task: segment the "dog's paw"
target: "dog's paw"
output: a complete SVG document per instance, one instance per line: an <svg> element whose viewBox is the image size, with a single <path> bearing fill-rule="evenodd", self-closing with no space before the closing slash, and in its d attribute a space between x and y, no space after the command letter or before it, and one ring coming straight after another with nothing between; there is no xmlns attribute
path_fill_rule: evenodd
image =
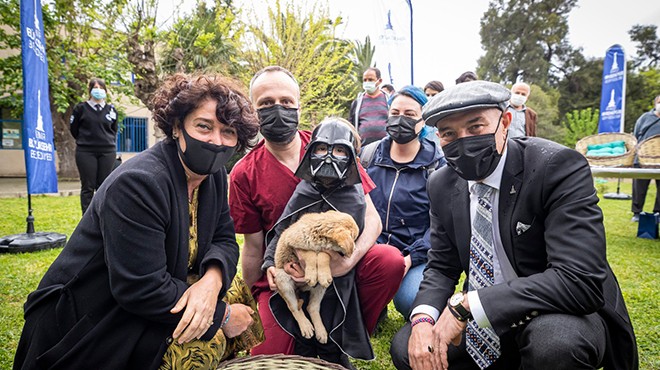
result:
<svg viewBox="0 0 660 370"><path fill-rule="evenodd" d="M321 286L325 288L329 287L333 280L331 274L319 274L318 278L318 282Z"/></svg>
<svg viewBox="0 0 660 370"><path fill-rule="evenodd" d="M313 287L318 283L317 276L318 275L306 275L305 278L305 280L308 286Z"/></svg>
<svg viewBox="0 0 660 370"><path fill-rule="evenodd" d="M314 334L314 328L310 321L306 318L305 317L303 321L302 319L299 323L300 329L302 336L308 339L312 337Z"/></svg>
<svg viewBox="0 0 660 370"><path fill-rule="evenodd" d="M315 328L315 332L316 334L315 336L318 341L323 344L326 344L328 339L328 335L326 329L322 326Z"/></svg>

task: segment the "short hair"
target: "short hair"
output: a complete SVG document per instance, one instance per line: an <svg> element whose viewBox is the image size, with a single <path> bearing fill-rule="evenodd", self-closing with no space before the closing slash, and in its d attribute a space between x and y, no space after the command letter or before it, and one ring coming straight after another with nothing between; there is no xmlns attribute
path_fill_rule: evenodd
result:
<svg viewBox="0 0 660 370"><path fill-rule="evenodd" d="M88 86L88 93L92 94L91 93L91 91L97 83L102 89L103 89L107 91L107 89L105 81L103 79L94 77L96 78L94 78L90 79Z"/></svg>
<svg viewBox="0 0 660 370"><path fill-rule="evenodd" d="M528 84L524 82L517 82L512 85L511 90L512 90L517 86L522 86L526 88L529 93L527 94L531 93L531 86Z"/></svg>
<svg viewBox="0 0 660 370"><path fill-rule="evenodd" d="M374 71L378 80L379 79L381 78L381 72L378 68L374 67L370 67L366 69L363 74L367 72L368 71Z"/></svg>
<svg viewBox="0 0 660 370"><path fill-rule="evenodd" d="M444 86L441 81L433 80L426 84L423 90L425 91L425 90L430 88L431 89L438 92L442 92L444 90Z"/></svg>
<svg viewBox="0 0 660 370"><path fill-rule="evenodd" d="M295 84L297 88L298 92L298 98L300 98L300 88L299 84L294 76L290 71L283 67L275 65L271 65L273 66L268 66L263 68L255 73L251 80L249 84L249 92L248 90L250 100L252 100L252 91L253 85L256 79L260 76L266 73L273 72L281 72L285 74L291 78Z"/></svg>
<svg viewBox="0 0 660 370"><path fill-rule="evenodd" d="M216 117L220 122L236 129L238 138L236 151L240 152L254 145L253 140L259 131L259 123L257 115L253 107L236 82L226 77L219 75L190 75L178 73L166 78L161 86L155 93L152 99L153 109L153 118L156 122L156 126L163 131L168 138L172 140L173 128L177 125L182 126L184 121L188 114L200 106L205 101L209 99L217 101Z"/></svg>
<svg viewBox="0 0 660 370"><path fill-rule="evenodd" d="M394 85L388 84L383 84L381 87L381 89L386 89L390 91L390 92L394 92L395 90L393 86Z"/></svg>
<svg viewBox="0 0 660 370"><path fill-rule="evenodd" d="M457 78L455 82L458 84L470 81L474 81L479 80L477 76L474 72L470 71L466 71Z"/></svg>
<svg viewBox="0 0 660 370"><path fill-rule="evenodd" d="M654 98L653 102L655 105L656 101L660 98L660 95L658 95Z"/></svg>

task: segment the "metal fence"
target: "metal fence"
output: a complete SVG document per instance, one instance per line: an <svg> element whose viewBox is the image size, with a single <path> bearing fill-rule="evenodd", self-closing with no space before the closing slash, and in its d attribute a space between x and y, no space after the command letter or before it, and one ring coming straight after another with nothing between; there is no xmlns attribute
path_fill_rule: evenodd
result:
<svg viewBox="0 0 660 370"><path fill-rule="evenodd" d="M125 117L121 123L119 132L117 138L117 152L140 152L147 149L147 127L148 119L140 117Z"/></svg>

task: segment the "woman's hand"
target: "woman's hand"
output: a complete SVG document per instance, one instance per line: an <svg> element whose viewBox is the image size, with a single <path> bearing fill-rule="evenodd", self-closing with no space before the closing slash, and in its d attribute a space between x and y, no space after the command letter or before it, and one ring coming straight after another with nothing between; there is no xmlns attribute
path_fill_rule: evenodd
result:
<svg viewBox="0 0 660 370"><path fill-rule="evenodd" d="M231 338L235 337L239 335L245 331L253 322L251 315L255 313L254 312L251 307L238 303L234 304L231 304L229 309L230 313L229 321L222 327L223 332L226 337Z"/></svg>
<svg viewBox="0 0 660 370"><path fill-rule="evenodd" d="M183 315L172 335L180 344L188 342L194 339L199 339L209 328L213 323L213 319L219 294L222 287L222 276L219 267L211 265L200 280L189 287L182 296L170 312L174 314L178 313L185 308Z"/></svg>
<svg viewBox="0 0 660 370"><path fill-rule="evenodd" d="M405 268L404 271L404 276L407 274L412 265L412 262L411 257L412 256L408 255L404 257Z"/></svg>

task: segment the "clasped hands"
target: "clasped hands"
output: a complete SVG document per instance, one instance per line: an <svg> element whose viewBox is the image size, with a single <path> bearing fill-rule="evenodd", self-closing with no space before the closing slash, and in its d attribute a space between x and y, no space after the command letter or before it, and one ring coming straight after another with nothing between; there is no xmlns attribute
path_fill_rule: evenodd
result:
<svg viewBox="0 0 660 370"><path fill-rule="evenodd" d="M441 370L448 369L448 365L447 352L449 344L459 345L467 323L458 320L453 316L446 306L435 325L425 322L419 323L412 328L408 344L409 361L410 365L413 370L439 369ZM417 318L425 314L418 314L413 317L413 321Z"/></svg>
<svg viewBox="0 0 660 370"><path fill-rule="evenodd" d="M200 339L214 323L214 316L219 293L222 287L222 277L219 267L210 265L203 277L187 289L170 312L176 314L185 309L182 317L171 336L180 344L196 339ZM249 327L253 321L251 316L254 312L251 307L237 303L226 310L223 320L231 309L229 320L222 328L224 335L231 338L239 335Z"/></svg>

